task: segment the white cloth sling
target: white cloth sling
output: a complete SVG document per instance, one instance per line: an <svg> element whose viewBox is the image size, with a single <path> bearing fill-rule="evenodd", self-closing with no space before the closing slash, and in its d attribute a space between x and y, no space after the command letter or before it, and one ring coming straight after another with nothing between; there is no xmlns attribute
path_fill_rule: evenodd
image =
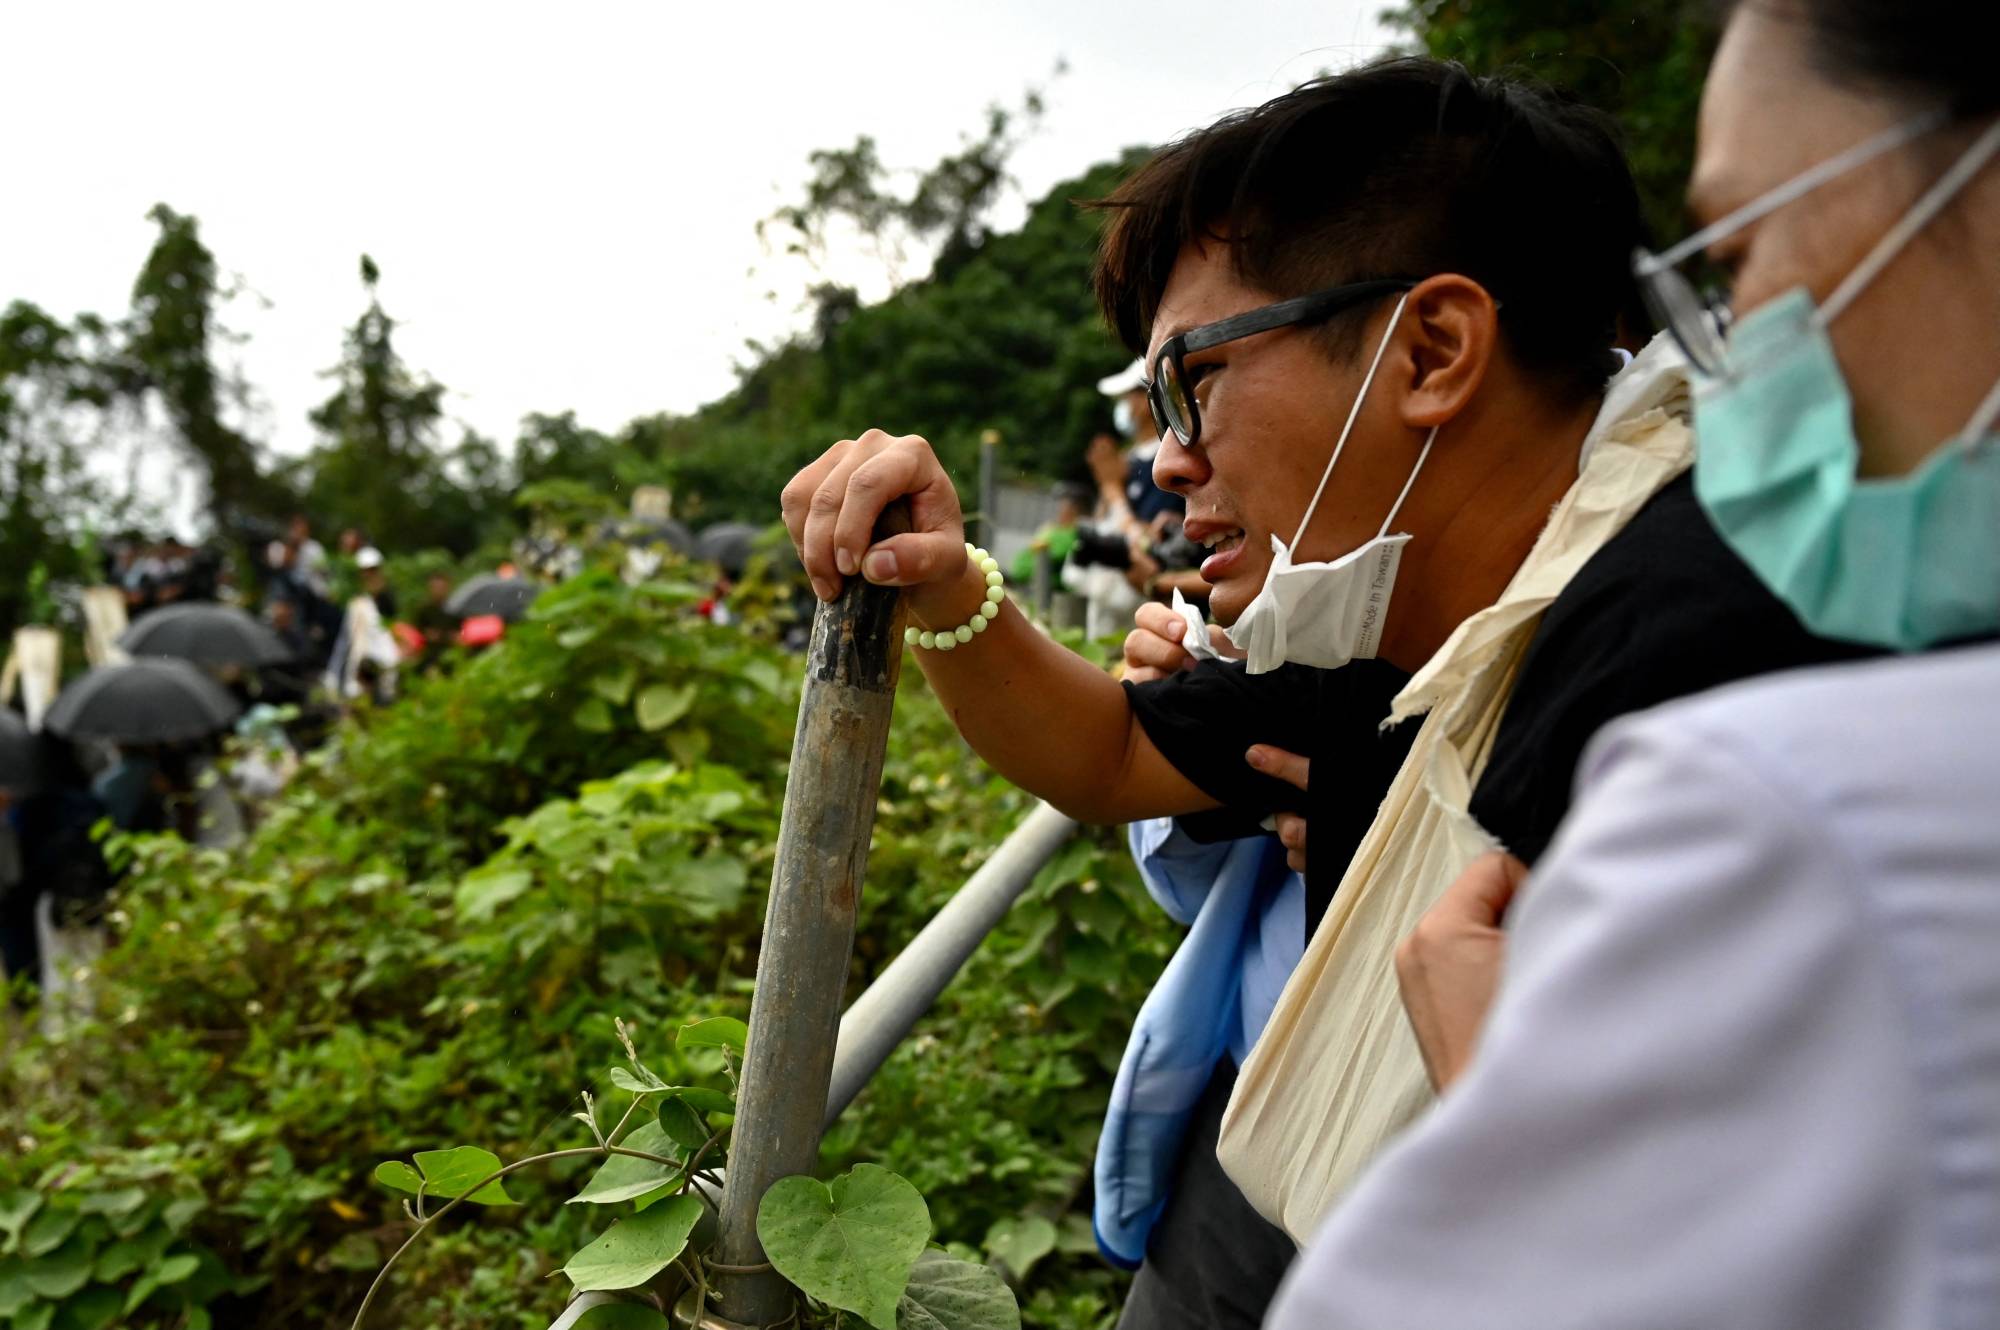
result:
<svg viewBox="0 0 2000 1330"><path fill-rule="evenodd" d="M1394 946L1473 858L1497 845L1466 810L1539 617L1583 564L1692 459L1684 370L1678 358L1658 340L1613 382L1586 442L1581 470L1498 602L1463 622L1394 701L1393 722L1424 714L1423 726L1260 1039L1241 1069L1222 1127L1217 1154L1254 1207L1302 1243L1362 1166L1433 1100L1418 1049L1401 1006L1393 966Z"/></svg>

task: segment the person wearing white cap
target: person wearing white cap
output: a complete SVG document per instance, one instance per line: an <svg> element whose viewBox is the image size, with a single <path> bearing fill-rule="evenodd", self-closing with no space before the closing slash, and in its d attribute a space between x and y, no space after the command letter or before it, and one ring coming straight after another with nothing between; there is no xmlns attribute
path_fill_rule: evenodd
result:
<svg viewBox="0 0 2000 1330"><path fill-rule="evenodd" d="M1123 630L1130 614L1147 600L1177 591L1205 604L1208 588L1194 568L1200 553L1184 536L1185 497L1156 485L1151 472L1162 443L1151 424L1143 359L1134 360L1126 369L1098 381L1099 392L1113 400L1113 424L1126 446L1122 453L1112 435L1094 437L1085 455L1100 496L1092 527L1099 539L1086 532L1075 557L1065 568L1065 583L1088 599L1086 630L1094 638Z"/></svg>
<svg viewBox="0 0 2000 1330"><path fill-rule="evenodd" d="M389 587L383 567L384 558L379 549L366 545L355 554L355 562L363 591L373 601L383 620L395 619L396 614L396 600L393 590Z"/></svg>

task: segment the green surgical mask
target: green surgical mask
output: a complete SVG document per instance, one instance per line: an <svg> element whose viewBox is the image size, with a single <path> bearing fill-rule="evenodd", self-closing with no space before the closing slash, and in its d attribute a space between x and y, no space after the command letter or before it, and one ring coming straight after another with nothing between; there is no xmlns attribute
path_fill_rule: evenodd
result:
<svg viewBox="0 0 2000 1330"><path fill-rule="evenodd" d="M1875 275L2000 150L2000 123L1995 123L1925 195L1818 309L1805 289L1790 290L1743 317L1728 333L1726 369L1696 381L1696 494L1721 536L1813 632L1822 636L1907 651L2000 631L2000 435L2000 381L1994 386L1961 434L1904 477L1859 479L1860 452L1849 393L1826 329Z"/></svg>

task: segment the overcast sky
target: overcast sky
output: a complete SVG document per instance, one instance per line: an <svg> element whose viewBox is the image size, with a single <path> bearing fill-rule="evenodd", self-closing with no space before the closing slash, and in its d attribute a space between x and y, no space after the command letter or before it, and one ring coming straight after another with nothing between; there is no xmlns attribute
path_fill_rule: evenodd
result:
<svg viewBox="0 0 2000 1330"><path fill-rule="evenodd" d="M144 214L158 200L196 216L221 265L257 293L230 306L226 322L251 340L237 353L263 401L251 433L290 454L313 441L305 411L325 396L342 329L362 308L358 254L374 256L407 360L448 385L450 414L505 443L524 412L574 409L585 424L612 430L639 413L689 409L728 390L745 340L783 330L795 287L774 307L753 226L801 186L807 152L874 134L886 164L922 168L952 149L993 101L1012 104L1063 60L1042 132L1019 152L1014 167L1029 198L1131 143L1152 143L1379 51L1389 38L1374 19L1385 0L984 0L983 4L875 2L460 4L66 3L0 6L0 50L12 126L0 199L0 301L26 297L60 316L121 313L154 231ZM171 484L171 467L147 468L152 485Z"/></svg>

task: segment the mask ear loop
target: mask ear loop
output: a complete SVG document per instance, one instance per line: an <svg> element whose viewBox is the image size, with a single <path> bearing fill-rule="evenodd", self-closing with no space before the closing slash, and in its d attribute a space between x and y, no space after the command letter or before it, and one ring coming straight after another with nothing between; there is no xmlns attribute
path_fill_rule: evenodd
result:
<svg viewBox="0 0 2000 1330"><path fill-rule="evenodd" d="M2000 421L2000 379L1996 381L1986 397L1976 409L1962 436L1962 444L1969 451L1981 445L1985 435Z"/></svg>
<svg viewBox="0 0 2000 1330"><path fill-rule="evenodd" d="M1314 513L1333 470L1342 453L1376 373L1385 355L1408 297L1407 290L1399 298L1380 344L1355 399L1338 441L1289 548L1296 549Z"/></svg>
<svg viewBox="0 0 2000 1330"><path fill-rule="evenodd" d="M1376 539L1379 540L1386 536L1392 523L1411 490L1429 455L1437 433L1440 426L1433 426L1428 435L1416 463L1378 533Z"/></svg>
<svg viewBox="0 0 2000 1330"><path fill-rule="evenodd" d="M1996 119L1880 240L1836 288L1814 320L1821 329L1827 327L1926 225L1930 223L2000 150L2000 119ZM2000 415L2000 381L1995 384L1973 413L1957 443L1970 450Z"/></svg>
<svg viewBox="0 0 2000 1330"><path fill-rule="evenodd" d="M1822 328L1830 324L1927 224L1928 225L1979 172L2000 147L2000 118L1996 120L1881 238L1820 307L1816 322Z"/></svg>

